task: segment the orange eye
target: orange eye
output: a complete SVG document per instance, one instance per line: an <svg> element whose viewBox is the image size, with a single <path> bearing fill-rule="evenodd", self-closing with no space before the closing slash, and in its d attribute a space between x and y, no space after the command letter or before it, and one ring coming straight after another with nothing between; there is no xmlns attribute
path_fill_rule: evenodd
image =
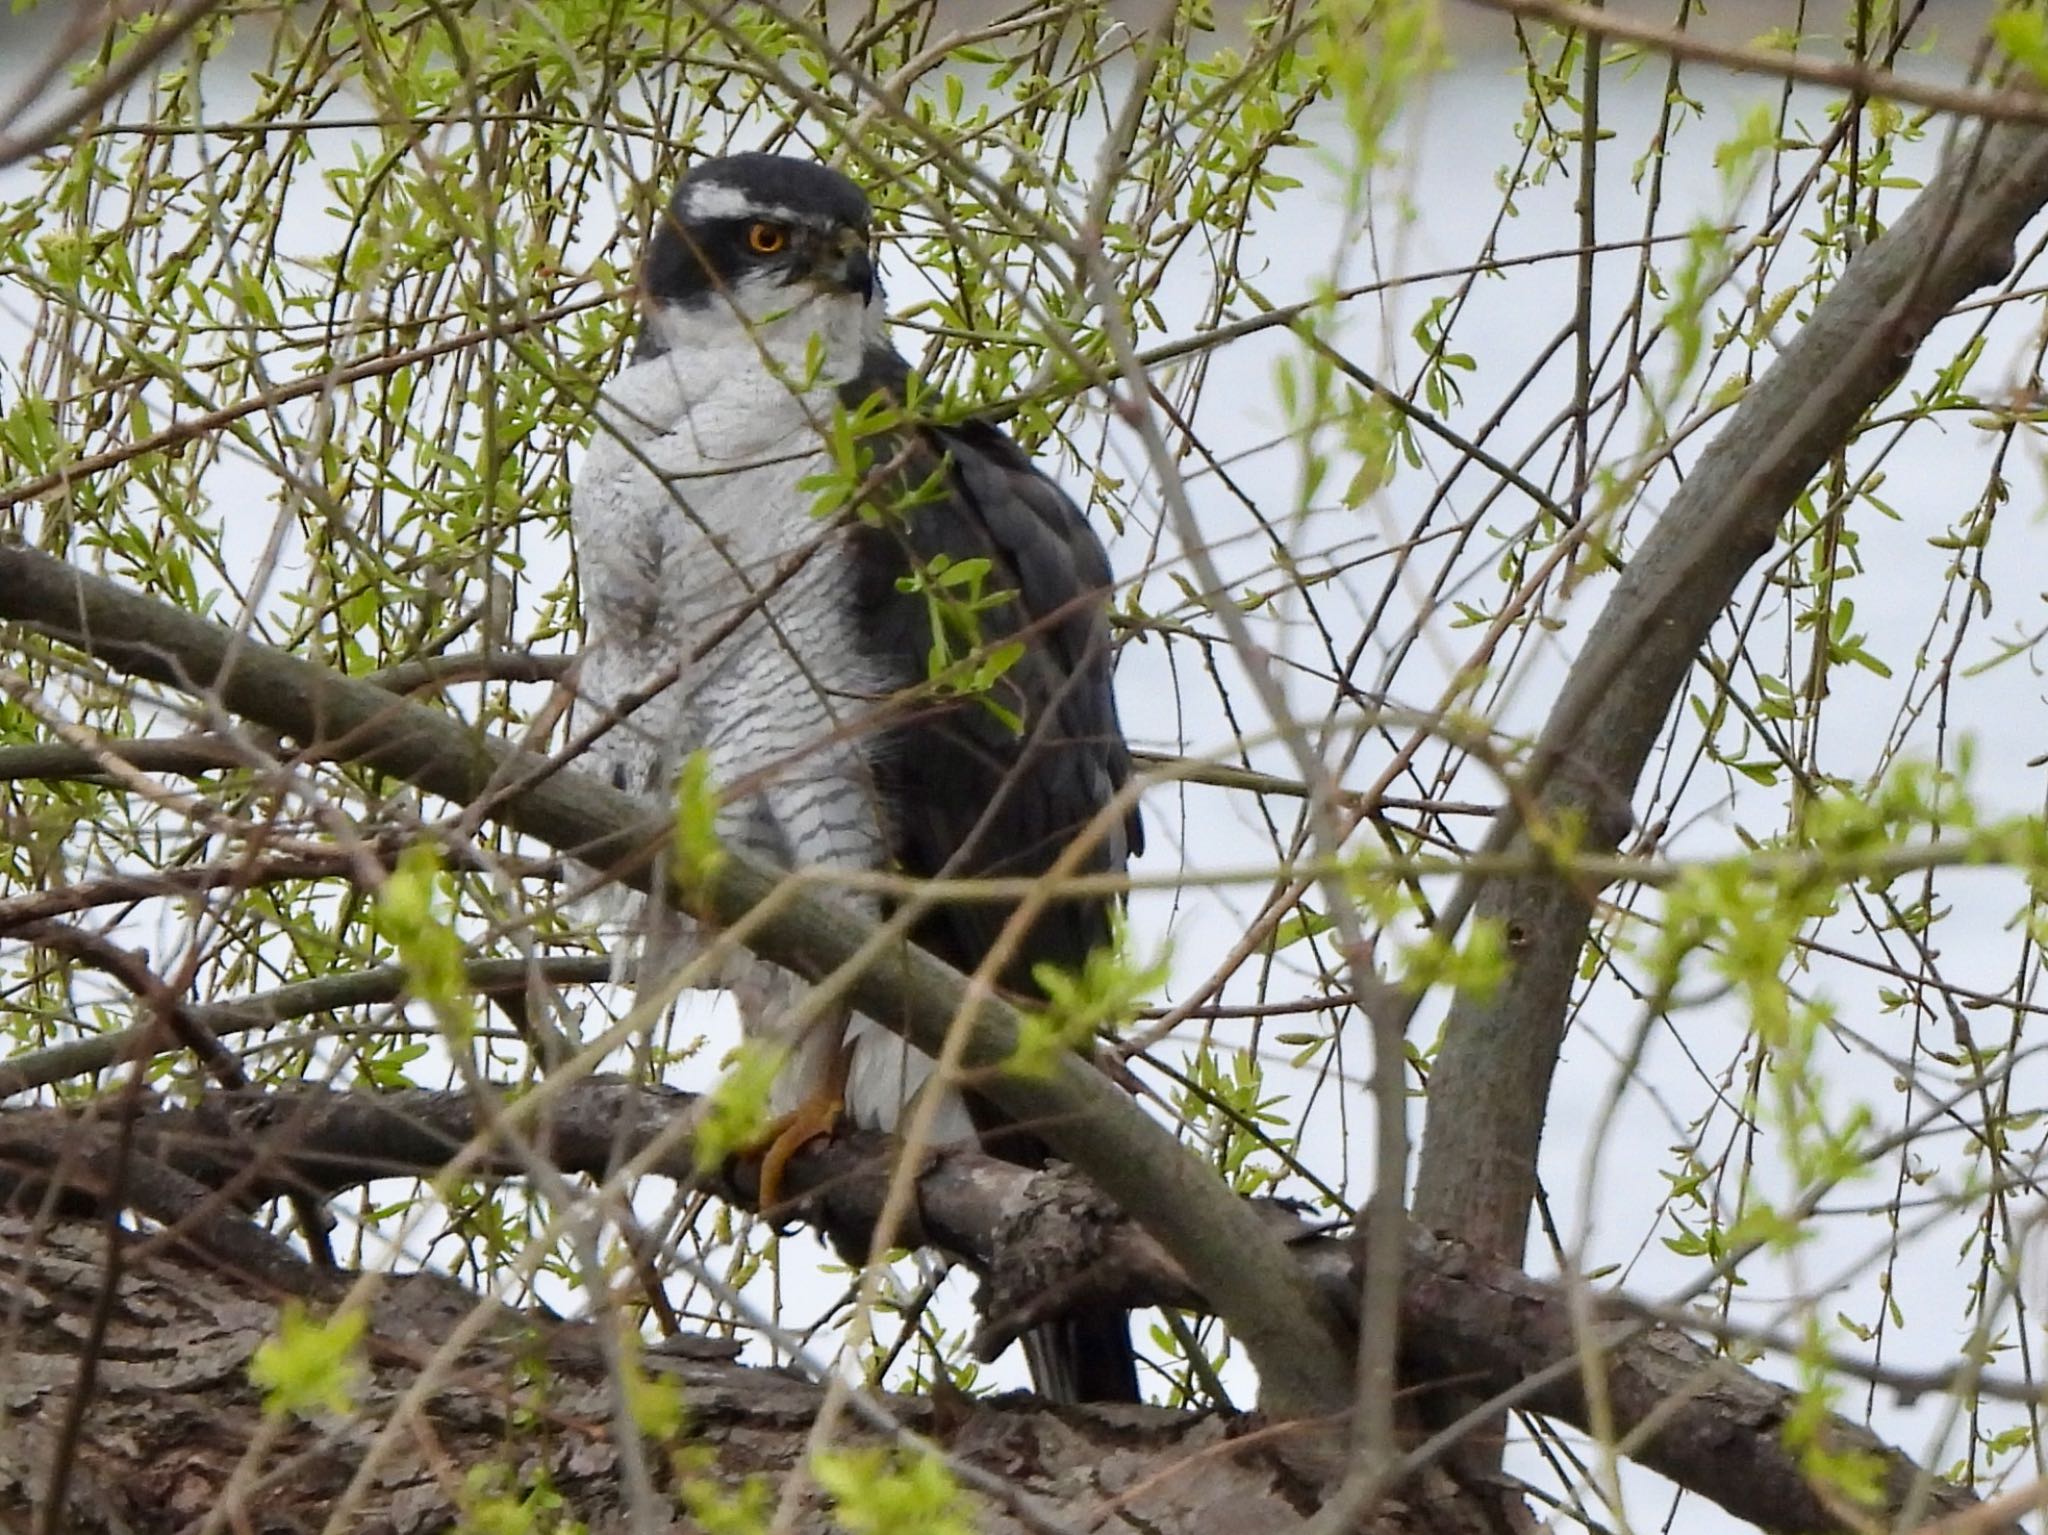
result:
<svg viewBox="0 0 2048 1535"><path fill-rule="evenodd" d="M766 222L756 222L750 225L746 233L747 244L752 251L761 255L771 255L781 252L788 244L788 231L782 225Z"/></svg>

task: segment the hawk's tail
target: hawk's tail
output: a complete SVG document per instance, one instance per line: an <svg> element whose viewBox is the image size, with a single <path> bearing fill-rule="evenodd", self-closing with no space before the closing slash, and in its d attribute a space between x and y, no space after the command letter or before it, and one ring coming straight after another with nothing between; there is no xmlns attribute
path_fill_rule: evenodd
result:
<svg viewBox="0 0 2048 1535"><path fill-rule="evenodd" d="M1135 1354L1130 1340L1128 1312L1116 1307L1086 1308L1027 1332L1022 1339L1036 1393L1056 1403L1139 1402Z"/></svg>

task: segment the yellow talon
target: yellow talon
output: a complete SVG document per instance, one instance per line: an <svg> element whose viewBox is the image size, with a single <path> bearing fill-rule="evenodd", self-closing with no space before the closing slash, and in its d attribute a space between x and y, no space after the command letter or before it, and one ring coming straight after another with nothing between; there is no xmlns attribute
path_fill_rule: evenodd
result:
<svg viewBox="0 0 2048 1535"><path fill-rule="evenodd" d="M849 1064L847 1051L839 1051L826 1080L790 1112L773 1119L762 1138L758 1207L764 1214L779 1204L783 1176L789 1160L810 1142L831 1135L843 1113Z"/></svg>

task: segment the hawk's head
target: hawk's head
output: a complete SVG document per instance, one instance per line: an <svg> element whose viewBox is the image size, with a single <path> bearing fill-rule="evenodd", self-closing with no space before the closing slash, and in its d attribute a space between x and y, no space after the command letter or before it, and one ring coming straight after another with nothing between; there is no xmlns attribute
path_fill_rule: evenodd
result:
<svg viewBox="0 0 2048 1535"><path fill-rule="evenodd" d="M761 153L743 153L699 162L681 181L647 248L641 274L643 301L655 314L667 309L733 317L756 326L800 310L809 311L818 331L838 330L842 319L860 316L878 297L869 245L870 209L863 192L843 174L808 160Z"/></svg>

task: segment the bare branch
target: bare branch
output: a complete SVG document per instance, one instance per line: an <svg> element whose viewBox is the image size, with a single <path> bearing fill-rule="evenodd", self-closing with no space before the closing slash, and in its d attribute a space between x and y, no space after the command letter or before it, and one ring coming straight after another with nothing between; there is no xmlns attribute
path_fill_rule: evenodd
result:
<svg viewBox="0 0 2048 1535"><path fill-rule="evenodd" d="M154 18L155 25L81 93L45 120L17 129L0 136L0 168L50 147L98 110L115 100L144 75L199 22L220 6L220 0L184 0L183 4ZM50 80L52 73L38 71L34 78L39 84Z"/></svg>
<svg viewBox="0 0 2048 1535"><path fill-rule="evenodd" d="M193 1052L222 1086L236 1089L248 1085L239 1061L223 1048L209 1024L151 969L147 956L117 945L111 939L69 923L53 921L25 922L11 929L11 936L63 953L114 978L131 993L151 1021L136 1029L143 1053L175 1041Z"/></svg>
<svg viewBox="0 0 2048 1535"><path fill-rule="evenodd" d="M1525 20L1544 22L1611 42L1629 44L1676 59L1694 60L1741 73L1818 86L1864 99L1884 99L1990 122L2048 125L2048 105L2033 91L1956 88L1856 62L1839 63L1781 49L1720 43L1691 32L1636 19L1572 0L1465 0L1470 4Z"/></svg>
<svg viewBox="0 0 2048 1535"><path fill-rule="evenodd" d="M372 1290L350 1414L269 1415L249 1370L258 1345L278 1332L278 1289L178 1251L68 1220L39 1231L23 1217L0 1213L0 1236L15 1293L32 1298L11 1324L9 1433L0 1453L0 1509L10 1517L51 1500L63 1530L171 1535L221 1514L224 1528L321 1528L358 1468L381 1455L380 1469L356 1506L356 1527L454 1528L474 1513L475 1500L542 1484L557 1502L549 1512L593 1530L630 1528L608 1408L614 1385L601 1328L504 1310L433 1274L380 1278ZM1046 1513L1100 1508L1108 1495L1134 1524L1169 1535L1208 1530L1220 1505L1262 1531L1294 1528L1296 1482L1237 1425L1212 1417L1130 1406L1100 1415L1027 1403L964 1403L865 1393L856 1445L894 1444L942 1459L973 1498L972 1527L989 1535L1039 1535L1090 1528ZM797 1461L822 1388L787 1373L735 1365L729 1341L685 1338L644 1351L638 1368L681 1391L689 1405L688 1434L668 1446L687 1455L692 1488L734 1494L752 1478L784 1475ZM47 1486L56 1412L81 1348L75 1320L118 1252L122 1271L104 1347L114 1361L81 1425L80 1463L92 1468L60 1490ZM813 1501L792 1524L797 1535L843 1530L827 1506ZM507 1436L531 1436L531 1446L508 1459ZM1420 1535L1421 1526L1388 1524L1384 1535ZM396 1446L383 1442L396 1417L405 1424Z"/></svg>

